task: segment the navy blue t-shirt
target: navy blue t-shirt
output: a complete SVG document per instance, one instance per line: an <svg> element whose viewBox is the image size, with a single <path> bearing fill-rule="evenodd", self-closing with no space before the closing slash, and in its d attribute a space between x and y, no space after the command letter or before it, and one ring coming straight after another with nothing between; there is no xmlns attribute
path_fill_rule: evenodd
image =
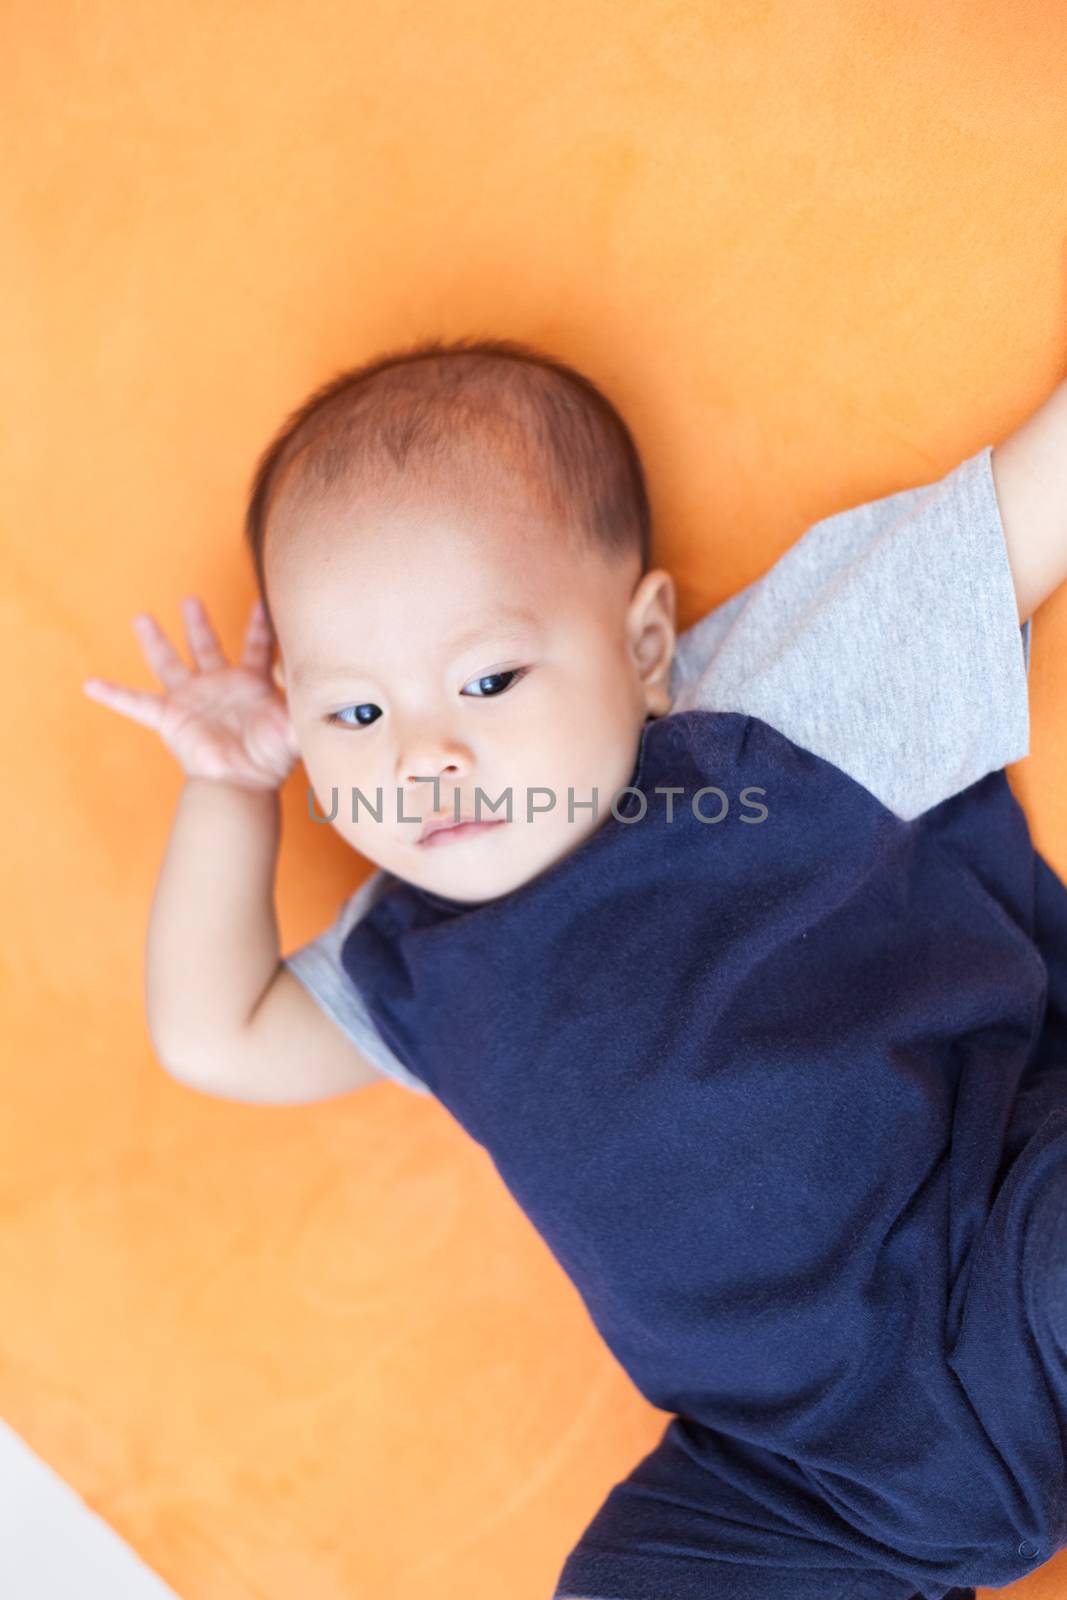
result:
<svg viewBox="0 0 1067 1600"><path fill-rule="evenodd" d="M481 1146L577 1288L609 1349L707 1472L702 1523L719 1559L768 1569L768 1594L784 1568L877 1569L934 1596L954 1585L1005 1585L1067 1545L1067 891L1038 852L1002 769L907 822L851 777L750 714L692 710L645 722L628 797L568 855L510 894L470 905L397 880L347 935L341 958L387 1044Z"/></svg>

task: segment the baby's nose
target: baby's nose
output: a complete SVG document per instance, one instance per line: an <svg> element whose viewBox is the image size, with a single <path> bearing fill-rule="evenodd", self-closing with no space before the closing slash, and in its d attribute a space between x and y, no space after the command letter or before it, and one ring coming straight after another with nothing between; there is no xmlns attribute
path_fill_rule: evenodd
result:
<svg viewBox="0 0 1067 1600"><path fill-rule="evenodd" d="M470 753L453 744L428 739L415 743L409 744L401 755L398 768L398 782L412 783L417 780L448 779L456 780L468 776L473 767L473 759Z"/></svg>

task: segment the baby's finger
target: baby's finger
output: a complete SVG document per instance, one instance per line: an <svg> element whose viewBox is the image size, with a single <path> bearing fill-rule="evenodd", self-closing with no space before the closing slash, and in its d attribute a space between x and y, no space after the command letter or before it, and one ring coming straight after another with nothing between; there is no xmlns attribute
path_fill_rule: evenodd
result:
<svg viewBox="0 0 1067 1600"><path fill-rule="evenodd" d="M242 666L254 672L264 675L269 671L274 640L262 601L258 599L253 607L246 631L241 662Z"/></svg>
<svg viewBox="0 0 1067 1600"><path fill-rule="evenodd" d="M84 680L82 687L87 696L98 701L144 725L157 732L162 720L164 700L162 696L142 691L133 690L98 679Z"/></svg>
<svg viewBox="0 0 1067 1600"><path fill-rule="evenodd" d="M227 664L219 639L201 601L195 595L183 599L182 608L187 641L194 660L202 671L224 669Z"/></svg>
<svg viewBox="0 0 1067 1600"><path fill-rule="evenodd" d="M176 688L193 676L191 671L162 631L153 617L145 613L134 616L133 623L146 660L161 682L169 689Z"/></svg>

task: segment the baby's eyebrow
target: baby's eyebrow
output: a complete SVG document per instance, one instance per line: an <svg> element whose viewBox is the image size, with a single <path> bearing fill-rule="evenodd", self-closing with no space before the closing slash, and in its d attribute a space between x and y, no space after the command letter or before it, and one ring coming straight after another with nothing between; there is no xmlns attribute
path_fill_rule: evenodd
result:
<svg viewBox="0 0 1067 1600"><path fill-rule="evenodd" d="M532 613L524 610L503 612L500 617L489 622L466 629L446 642L443 648L447 651L457 654L468 645L488 636L499 638L511 637L523 626L537 623L537 617Z"/></svg>
<svg viewBox="0 0 1067 1600"><path fill-rule="evenodd" d="M477 640L491 638L500 642L517 638L523 628L537 625L538 619L535 613L525 610L509 610L490 620L465 628L445 642L442 647L443 655L454 656ZM303 666L293 674L294 681L327 684L334 681L368 676L366 669L355 663L335 667L321 666L316 661Z"/></svg>

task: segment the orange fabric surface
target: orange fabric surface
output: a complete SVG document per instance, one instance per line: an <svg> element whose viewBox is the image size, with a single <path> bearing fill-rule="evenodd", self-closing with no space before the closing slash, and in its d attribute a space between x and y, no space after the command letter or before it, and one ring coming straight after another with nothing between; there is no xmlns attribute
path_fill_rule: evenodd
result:
<svg viewBox="0 0 1067 1600"><path fill-rule="evenodd" d="M142 960L147 915L182 775L151 733L81 695L87 675L155 689L129 621L149 609L182 648L181 595L202 594L229 649L237 648L254 588L239 526L254 457L289 408L341 367L416 336L487 334L525 338L590 372L628 417L646 462L658 528L656 559L678 576L682 627L759 574L819 516L940 474L1034 410L1064 372L1067 36L1056 1L806 5L627 0L499 6L490 0L133 4L10 3L0 73L5 188L3 481L6 579L0 589L5 684L5 1114L0 1121L0 1414L187 1600L546 1600L561 1563L610 1488L659 1437L667 1417L644 1403L599 1340L576 1294L476 1147L438 1106L387 1084L308 1107L253 1107L187 1091L157 1065L143 1023ZM1011 772L1039 848L1067 876L1066 598L1060 590L1033 625L1032 755ZM284 951L320 930L367 867L309 818L301 766L286 784L278 901ZM1046 1600L1067 1585L1067 1553L1009 1592Z"/></svg>

